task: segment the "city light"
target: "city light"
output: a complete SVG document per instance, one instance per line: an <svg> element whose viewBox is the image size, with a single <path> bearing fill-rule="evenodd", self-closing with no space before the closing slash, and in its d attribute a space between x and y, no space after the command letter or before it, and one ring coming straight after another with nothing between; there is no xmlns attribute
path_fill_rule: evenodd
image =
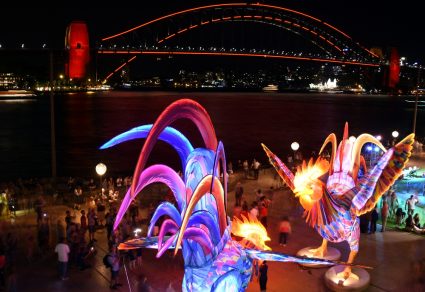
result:
<svg viewBox="0 0 425 292"><path fill-rule="evenodd" d="M395 138L397 138L399 136L399 132L397 131L393 131L392 133L392 137Z"/></svg>
<svg viewBox="0 0 425 292"><path fill-rule="evenodd" d="M294 142L291 144L291 148L293 151L297 151L298 150L300 146L298 142Z"/></svg>
<svg viewBox="0 0 425 292"><path fill-rule="evenodd" d="M97 164L95 169L97 174L101 176L102 176L106 173L107 169L106 165L102 163L99 163Z"/></svg>

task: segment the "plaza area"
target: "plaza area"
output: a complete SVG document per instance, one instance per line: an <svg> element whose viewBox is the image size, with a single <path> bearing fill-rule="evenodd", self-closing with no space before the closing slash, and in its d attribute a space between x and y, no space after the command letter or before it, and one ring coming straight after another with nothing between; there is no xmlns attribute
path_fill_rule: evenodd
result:
<svg viewBox="0 0 425 292"><path fill-rule="evenodd" d="M56 224L58 220L64 222L66 210L70 210L75 222L79 222L80 212L62 204L57 204L45 207L45 212L49 218L50 230L48 246L45 250L35 249L31 260L27 256L29 245L36 234L36 215L34 210L19 211L14 219L7 216L1 218L1 233L3 237L9 232L13 233L17 240L16 259L16 266L9 281L15 281L16 291L109 291L110 272L104 265L102 259L108 250L108 245L105 227L95 231L94 253L86 257L87 267L83 269L71 263L69 267L69 279L61 280L57 274L57 255L53 252L57 241ZM379 226L375 234L361 233L360 249L354 263L370 266L370 284L366 291L424 291L423 275L417 275L424 271L425 251L425 236L404 231L400 228L391 228L382 233ZM241 182L244 188L244 198L249 204L257 199L256 192L259 188L272 199L268 214L268 230L271 240L268 245L275 251L295 255L297 251L305 247L318 247L323 239L305 223L302 217L302 209L290 191L281 185L272 168L265 168L260 171L258 180L251 177L244 179L242 173L237 172L229 176L229 191L227 209L231 217L235 201L234 190L237 181ZM183 276L183 262L180 252L175 258L170 250L157 260L155 250L142 250L142 261L132 266L127 257L123 256L125 265L120 268L119 281L122 285L115 290L119 291L181 291L181 283ZM306 268L294 263L285 263L269 262L267 291L327 291L323 277L328 268ZM288 215L293 229L286 246L278 245L278 224L282 215ZM329 246L339 249L342 255L341 260L344 261L348 259L349 248L346 242L335 244L329 242ZM259 284L255 276L246 291L260 291ZM147 206L140 205L139 210L140 217L147 217ZM147 224L140 226L143 231L147 231ZM87 209L89 205L82 205L82 209ZM414 158L411 163L421 161ZM421 218L421 224L425 223L425 218ZM150 196L145 193L141 196Z"/></svg>

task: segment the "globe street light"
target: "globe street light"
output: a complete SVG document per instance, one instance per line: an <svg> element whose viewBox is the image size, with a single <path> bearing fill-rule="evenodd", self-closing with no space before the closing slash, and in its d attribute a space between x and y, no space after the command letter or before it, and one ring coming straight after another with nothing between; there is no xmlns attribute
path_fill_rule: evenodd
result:
<svg viewBox="0 0 425 292"><path fill-rule="evenodd" d="M392 133L393 141L393 145L395 145L396 138L399 136L399 132L397 131L393 131Z"/></svg>
<svg viewBox="0 0 425 292"><path fill-rule="evenodd" d="M392 134L393 137L396 138L399 136L399 132L397 131L393 131Z"/></svg>
<svg viewBox="0 0 425 292"><path fill-rule="evenodd" d="M295 167L297 165L296 160L296 152L299 148L300 146L298 142L294 142L291 144L291 148L294 152L294 163Z"/></svg>
<svg viewBox="0 0 425 292"><path fill-rule="evenodd" d="M102 163L98 163L95 168L96 172L100 177L100 190L102 187L102 176L106 173L107 169L106 165Z"/></svg>
<svg viewBox="0 0 425 292"><path fill-rule="evenodd" d="M291 145L291 149L294 151L297 151L298 150L300 146L299 143L295 142L294 141Z"/></svg>

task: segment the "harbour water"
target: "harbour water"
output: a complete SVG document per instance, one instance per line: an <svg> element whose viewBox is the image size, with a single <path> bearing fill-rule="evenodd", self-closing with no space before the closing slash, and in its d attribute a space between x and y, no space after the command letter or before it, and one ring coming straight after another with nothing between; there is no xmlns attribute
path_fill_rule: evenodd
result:
<svg viewBox="0 0 425 292"><path fill-rule="evenodd" d="M160 113L172 102L181 98L192 98L204 106L211 117L218 139L224 143L227 157L236 166L238 160L247 159L251 162L255 158L265 165L268 161L259 143L264 143L277 154L283 157L291 153L290 144L297 141L304 156L309 156L312 150L317 151L329 133L334 132L341 139L345 121L349 122L350 134L356 136L365 132L375 135L382 135L385 142L392 139L391 132L397 130L402 138L412 131L414 108L413 97L398 97L370 95L270 93L260 92L252 93L206 92L165 92L105 91L107 92L63 94L55 97L57 165L58 176L78 176L83 177L96 176L95 165L101 161L107 165L108 169L107 175L126 175L132 173L144 140L131 141L107 150L97 149L105 142L116 135L137 126L154 122ZM30 99L0 101L0 150L1 160L0 181L20 177L47 177L51 175L50 146L50 106L48 97L38 97ZM178 157L170 147L159 141L148 164L164 162L172 166L179 167ZM178 121L173 125L189 137L196 148L202 146L200 135L193 124L187 121ZM419 106L417 117L417 137L425 137L425 109Z"/></svg>

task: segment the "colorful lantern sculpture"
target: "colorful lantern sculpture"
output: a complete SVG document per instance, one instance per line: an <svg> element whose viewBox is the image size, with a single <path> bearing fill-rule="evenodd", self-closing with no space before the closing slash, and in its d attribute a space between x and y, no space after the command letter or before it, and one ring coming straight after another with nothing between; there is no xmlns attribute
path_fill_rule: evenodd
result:
<svg viewBox="0 0 425 292"><path fill-rule="evenodd" d="M352 137L348 138L348 123L346 123L343 138L338 147L336 137L333 133L328 136L319 152L320 155L329 142L332 146L331 162L319 157L315 164L311 159L308 165L304 162L295 175L288 169L284 163L263 144L262 145L271 163L282 178L299 199L301 204L305 210L304 215L308 224L315 229L323 238L322 246L312 251L315 256L323 257L326 252L328 241L335 242L347 241L351 249L347 263L352 263L358 251L360 234L358 217L374 208L381 197L390 187L401 174L410 156L414 139L414 133L408 136L391 149L385 150L384 146L374 137L368 134L363 134L356 138ZM359 170L362 164L365 169L365 164L360 152L365 143L374 143L385 152L374 167L359 177ZM345 269L338 276L345 279L351 276L351 268L348 264Z"/></svg>
<svg viewBox="0 0 425 292"><path fill-rule="evenodd" d="M244 218L234 221L233 226L226 214L227 183L225 154L223 144L217 141L212 123L205 109L193 100L183 99L175 102L166 108L153 125L146 125L132 129L114 138L102 146L101 150L127 141L140 138L146 138L133 177L133 182L121 205L114 226L114 230L118 226L130 204L145 187L153 183L163 183L173 192L176 203L164 202L159 205L153 215L148 230L147 237L133 239L121 244L118 249L157 248L159 258L167 249L174 248L176 254L181 247L185 265L185 274L182 284L183 291L244 291L251 277L253 259L303 263L319 263L332 266L337 262L286 255L263 250L270 250L264 243L269 239L264 227L254 218ZM183 170L183 177L179 176L176 171L165 165L158 164L145 168L146 162L154 145L158 139L169 143L179 154ZM196 125L202 136L205 147L195 148L183 134L168 125L182 118L189 119ZM167 216L160 228L158 236L152 236L154 226L161 216ZM239 242L231 238L231 233L244 239Z"/></svg>

